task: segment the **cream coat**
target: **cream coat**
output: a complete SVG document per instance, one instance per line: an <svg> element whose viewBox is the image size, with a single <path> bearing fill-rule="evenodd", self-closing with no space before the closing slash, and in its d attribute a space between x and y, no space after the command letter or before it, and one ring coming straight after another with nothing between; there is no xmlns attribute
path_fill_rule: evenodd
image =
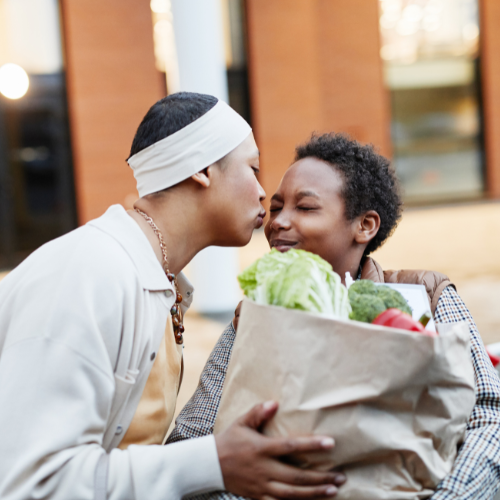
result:
<svg viewBox="0 0 500 500"><path fill-rule="evenodd" d="M38 249L0 283L0 499L12 500L49 498L55 500L107 498L112 499L176 499L188 494L220 489L224 486L213 436L164 446L131 446L126 450L116 449L132 419L163 336L169 311L174 302L174 292L146 237L121 206L113 206L100 218ZM190 306L193 291L186 279L180 276L179 285L184 293L183 309Z"/></svg>

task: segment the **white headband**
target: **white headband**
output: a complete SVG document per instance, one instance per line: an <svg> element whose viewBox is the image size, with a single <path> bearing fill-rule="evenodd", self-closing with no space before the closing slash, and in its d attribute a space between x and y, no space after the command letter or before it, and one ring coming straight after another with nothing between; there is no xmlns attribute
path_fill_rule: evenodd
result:
<svg viewBox="0 0 500 500"><path fill-rule="evenodd" d="M187 126L175 133L155 143L129 158L128 163L133 170L137 183L137 189L140 197L171 187L199 172L222 158L243 142L248 136L252 130L248 123L236 112L224 102L219 100L217 104L205 114Z"/></svg>

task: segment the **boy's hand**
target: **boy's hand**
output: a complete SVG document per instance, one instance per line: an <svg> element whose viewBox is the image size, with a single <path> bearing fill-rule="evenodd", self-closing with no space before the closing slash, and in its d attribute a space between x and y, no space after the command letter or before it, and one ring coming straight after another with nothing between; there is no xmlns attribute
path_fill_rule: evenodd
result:
<svg viewBox="0 0 500 500"><path fill-rule="evenodd" d="M334 446L333 438L322 436L291 438L270 438L261 434L257 431L276 414L278 404L271 401L254 407L225 431L215 437L220 464L226 489L235 494L260 500L277 499L306 499L336 496L337 487L345 482L345 476L341 473L304 470L281 462L278 458L295 453L329 450Z"/></svg>
<svg viewBox="0 0 500 500"><path fill-rule="evenodd" d="M235 315L232 321L233 323L234 330L236 331L237 329L240 313L242 304L242 301L240 301L240 302L236 308L235 311Z"/></svg>

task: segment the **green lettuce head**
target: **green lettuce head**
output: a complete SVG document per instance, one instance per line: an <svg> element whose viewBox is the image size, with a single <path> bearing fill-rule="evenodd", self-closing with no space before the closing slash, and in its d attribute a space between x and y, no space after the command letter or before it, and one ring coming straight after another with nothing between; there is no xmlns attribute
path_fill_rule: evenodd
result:
<svg viewBox="0 0 500 500"><path fill-rule="evenodd" d="M290 250L284 254L274 249L272 251L256 261L238 276L239 283L246 296L259 304L272 305L329 315L338 318L347 319L351 311L347 290L342 284L339 275L334 272L330 264L315 254L302 250Z"/></svg>

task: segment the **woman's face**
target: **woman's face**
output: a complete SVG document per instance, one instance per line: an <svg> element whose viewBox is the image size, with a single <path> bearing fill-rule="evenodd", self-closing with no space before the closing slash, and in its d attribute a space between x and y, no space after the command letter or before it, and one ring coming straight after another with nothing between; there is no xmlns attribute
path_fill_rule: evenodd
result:
<svg viewBox="0 0 500 500"><path fill-rule="evenodd" d="M271 201L270 218L265 228L265 233L271 248L284 252L292 248L306 250L317 254L330 263L337 273L351 271L358 266L364 249L354 239L359 226L359 221L348 221L345 217L345 205L342 195L343 180L340 173L332 166L316 158L310 157L296 162L288 169Z"/></svg>
<svg viewBox="0 0 500 500"><path fill-rule="evenodd" d="M253 231L262 226L266 213L262 205L266 195L256 176L259 171L259 152L252 133L245 140L225 157L222 167L213 168L212 201L213 199L212 211L206 206L206 215L216 229L217 239L213 244L221 246L244 246L250 241Z"/></svg>

